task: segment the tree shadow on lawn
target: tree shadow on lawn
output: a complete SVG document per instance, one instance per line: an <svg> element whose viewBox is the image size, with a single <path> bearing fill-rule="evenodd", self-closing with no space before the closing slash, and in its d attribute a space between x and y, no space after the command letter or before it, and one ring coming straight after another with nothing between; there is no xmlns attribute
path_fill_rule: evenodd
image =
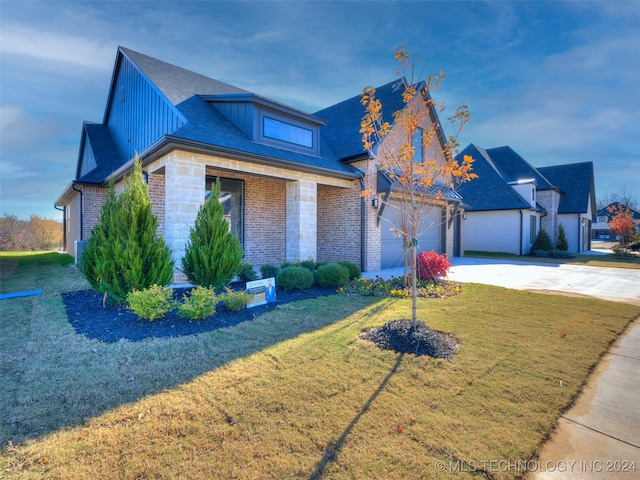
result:
<svg viewBox="0 0 640 480"><path fill-rule="evenodd" d="M273 345L328 326L381 301L371 297L324 296L328 292L320 292L320 296L301 302L280 304L270 312L231 326L223 325L214 330L177 336L168 334L141 339L113 341L109 343L86 337L69 328L71 324L64 313L40 320L44 334L32 336L33 350L24 353L26 363L23 375L17 379L19 383L14 401L0 407L7 412L7 426L0 425L0 448L10 440L14 443L36 438L66 427L74 427L105 412L186 383L207 372ZM173 328L167 323L170 333ZM37 328L31 318L32 327Z"/></svg>

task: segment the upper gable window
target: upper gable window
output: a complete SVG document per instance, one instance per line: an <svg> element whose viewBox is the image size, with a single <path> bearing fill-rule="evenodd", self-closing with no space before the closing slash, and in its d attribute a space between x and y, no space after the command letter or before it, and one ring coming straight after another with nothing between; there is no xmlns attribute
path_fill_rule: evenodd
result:
<svg viewBox="0 0 640 480"><path fill-rule="evenodd" d="M260 109L259 120L259 133L258 140L263 143L267 143L278 147L302 152L315 155L318 155L318 126L293 117L270 110Z"/></svg>
<svg viewBox="0 0 640 480"><path fill-rule="evenodd" d="M263 135L268 138L282 141L308 148L313 148L313 133L311 130L265 116L263 118Z"/></svg>

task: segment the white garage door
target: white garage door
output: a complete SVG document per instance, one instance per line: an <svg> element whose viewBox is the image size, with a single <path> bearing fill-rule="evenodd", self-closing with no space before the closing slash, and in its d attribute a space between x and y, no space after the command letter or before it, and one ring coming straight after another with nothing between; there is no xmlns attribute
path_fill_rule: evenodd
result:
<svg viewBox="0 0 640 480"><path fill-rule="evenodd" d="M402 245L402 239L394 236L392 231L390 230L392 225L397 225L396 218L398 214L398 209L393 207L394 202L390 202L390 204L385 207L381 221L381 268L394 268L404 265L404 253ZM418 238L418 251L434 250L441 253L441 233L442 229L440 208L434 208L424 220L422 227L423 235ZM387 219L391 220L391 223L386 220Z"/></svg>

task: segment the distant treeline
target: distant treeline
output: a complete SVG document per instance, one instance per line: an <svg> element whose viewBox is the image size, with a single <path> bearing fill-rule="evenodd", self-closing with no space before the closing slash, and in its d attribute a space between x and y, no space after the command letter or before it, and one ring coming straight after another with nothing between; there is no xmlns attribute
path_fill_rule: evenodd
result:
<svg viewBox="0 0 640 480"><path fill-rule="evenodd" d="M19 219L14 215L5 215L0 218L0 251L29 251L58 250L62 249L63 237L63 227L61 222L55 220L43 218L36 215L31 215L28 221Z"/></svg>

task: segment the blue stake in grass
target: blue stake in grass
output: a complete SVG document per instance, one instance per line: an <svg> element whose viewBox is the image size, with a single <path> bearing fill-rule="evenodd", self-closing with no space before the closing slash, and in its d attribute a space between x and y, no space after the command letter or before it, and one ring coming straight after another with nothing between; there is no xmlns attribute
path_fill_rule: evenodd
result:
<svg viewBox="0 0 640 480"><path fill-rule="evenodd" d="M42 290L32 290L34 291L18 292L14 293L0 294L0 300L12 298L25 297L34 295L38 295L42 293Z"/></svg>

